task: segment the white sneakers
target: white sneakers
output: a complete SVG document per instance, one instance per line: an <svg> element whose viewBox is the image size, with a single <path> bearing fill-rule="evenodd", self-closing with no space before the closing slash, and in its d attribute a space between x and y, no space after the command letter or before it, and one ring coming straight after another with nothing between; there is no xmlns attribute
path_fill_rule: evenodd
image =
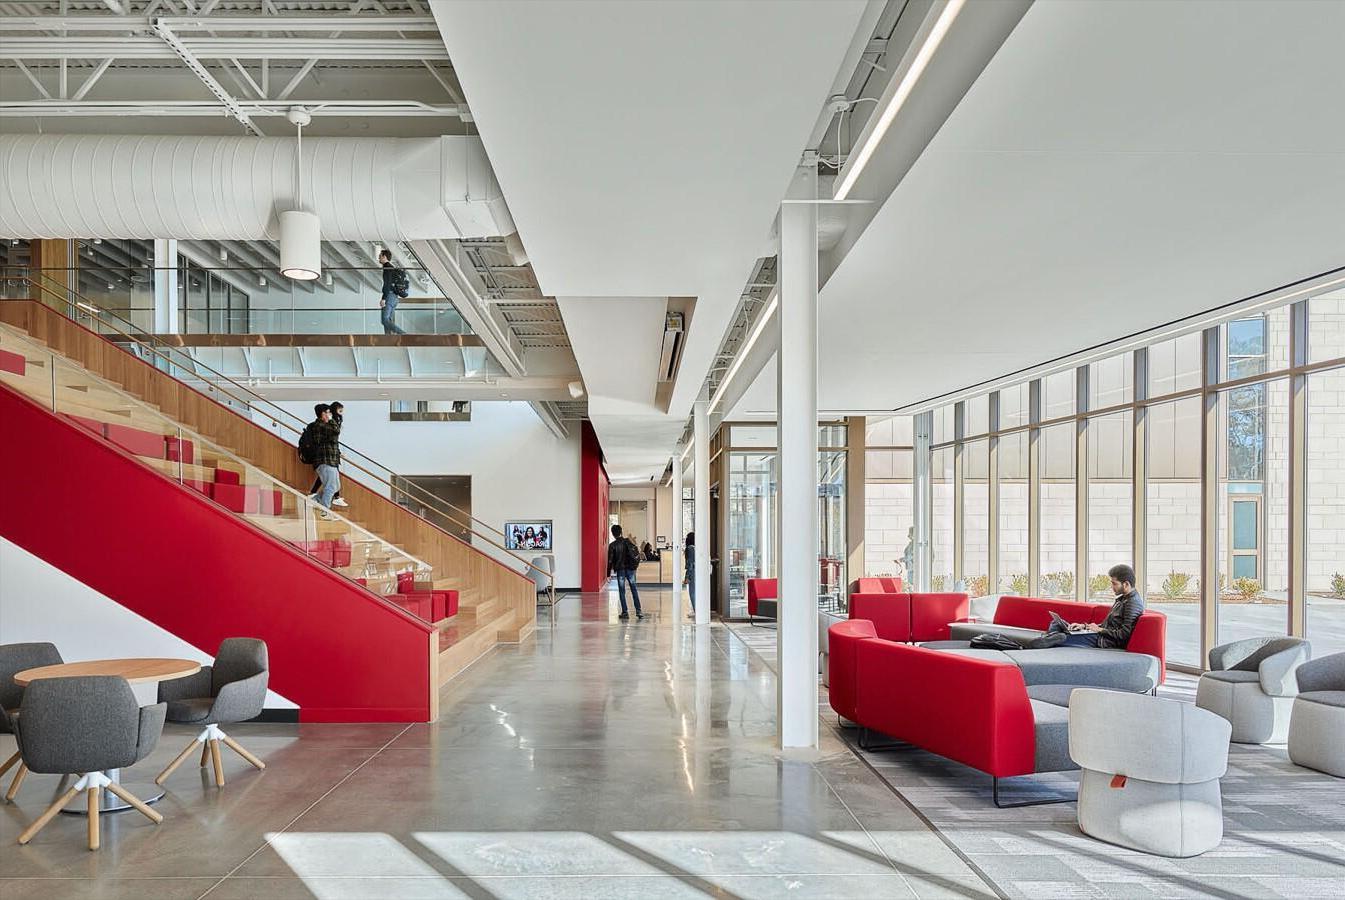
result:
<svg viewBox="0 0 1345 900"><path fill-rule="evenodd" d="M335 507L348 507L349 505L343 498L337 497L333 499L332 504Z"/></svg>

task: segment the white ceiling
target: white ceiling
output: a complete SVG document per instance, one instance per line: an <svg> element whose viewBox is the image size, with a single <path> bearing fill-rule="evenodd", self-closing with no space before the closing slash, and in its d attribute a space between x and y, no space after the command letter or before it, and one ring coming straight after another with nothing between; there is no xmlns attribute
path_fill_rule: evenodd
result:
<svg viewBox="0 0 1345 900"><path fill-rule="evenodd" d="M1345 4L1324 2L1144 3L1038 0L830 279L820 296L820 407L888 410L1345 265L1345 82L1339 64Z"/></svg>
<svg viewBox="0 0 1345 900"><path fill-rule="evenodd" d="M604 414L603 369L620 376L611 348L642 340L640 318L604 317L597 340L584 340L581 322L564 317L594 403L589 408L615 480L645 478L662 470L756 259L767 252L767 237L775 214L865 8L864 0L816 0L788 3L719 0L713 3L557 3L461 2L433 4L434 13L543 291L559 297L698 297L669 416L653 406L653 382L638 387L649 403L613 407Z"/></svg>

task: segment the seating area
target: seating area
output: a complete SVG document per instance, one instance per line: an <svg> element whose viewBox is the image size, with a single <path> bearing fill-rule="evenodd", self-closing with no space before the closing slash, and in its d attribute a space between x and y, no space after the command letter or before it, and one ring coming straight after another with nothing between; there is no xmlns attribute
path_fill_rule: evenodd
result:
<svg viewBox="0 0 1345 900"><path fill-rule="evenodd" d="M201 666L189 660L157 659L115 659L65 663L55 645L48 643L0 644L0 730L14 735L18 749L0 769L0 775L17 762L19 766L4 801L15 804L28 773L63 776L57 797L17 836L19 845L29 844L62 811L86 816L88 849L101 849L102 816L133 809L158 826L165 817L149 805L163 798L163 791L139 796L123 783L122 772L149 757L155 750L166 722L204 726L202 731L153 782L160 785L200 745L200 768L212 762L215 786L225 787L221 743L234 751L259 771L266 764L222 731L219 725L252 720L263 711L270 676L266 643L254 638L232 638L222 641L213 665ZM140 706L130 684L158 681L157 703Z"/></svg>

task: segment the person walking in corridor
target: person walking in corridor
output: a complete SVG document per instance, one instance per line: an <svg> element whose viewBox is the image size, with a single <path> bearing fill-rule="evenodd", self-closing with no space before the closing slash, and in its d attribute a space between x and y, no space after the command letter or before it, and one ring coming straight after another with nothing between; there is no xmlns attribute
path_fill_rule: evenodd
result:
<svg viewBox="0 0 1345 900"><path fill-rule="evenodd" d="M639 548L630 540L624 537L621 525L612 525L611 532L613 539L609 544L607 558L607 567L608 575L616 574L621 610L619 617L622 621L629 619L626 597L626 586L629 586L637 618L641 620L644 618L636 585L636 575L640 560Z"/></svg>
<svg viewBox="0 0 1345 900"><path fill-rule="evenodd" d="M694 618L695 614L695 561L694 532L688 532L685 537L684 550L684 575L683 586L688 588L691 608L689 617Z"/></svg>
<svg viewBox="0 0 1345 900"><path fill-rule="evenodd" d="M409 295L409 283L405 270L393 265L391 250L383 249L377 255L382 268L382 282L380 306L381 310L381 322L385 334L406 334L404 330L395 324L394 315L399 301Z"/></svg>

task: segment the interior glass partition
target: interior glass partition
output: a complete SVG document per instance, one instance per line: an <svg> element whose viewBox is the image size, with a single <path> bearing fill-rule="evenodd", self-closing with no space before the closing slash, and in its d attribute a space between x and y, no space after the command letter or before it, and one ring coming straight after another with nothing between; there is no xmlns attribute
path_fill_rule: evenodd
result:
<svg viewBox="0 0 1345 900"><path fill-rule="evenodd" d="M776 576L775 550L778 539L776 453L740 452L730 452L728 459L728 527L726 547L729 583L729 616L746 617L746 580L750 578L768 578Z"/></svg>

